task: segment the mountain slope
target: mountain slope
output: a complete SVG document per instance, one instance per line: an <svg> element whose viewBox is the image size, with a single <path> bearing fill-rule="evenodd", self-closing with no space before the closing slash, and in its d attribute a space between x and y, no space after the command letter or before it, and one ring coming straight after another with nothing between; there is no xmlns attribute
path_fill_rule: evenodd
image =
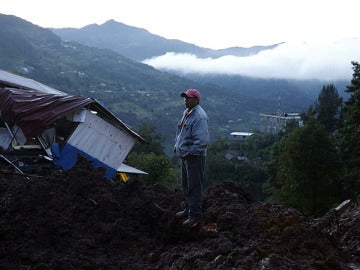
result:
<svg viewBox="0 0 360 270"><path fill-rule="evenodd" d="M85 45L99 48L110 49L136 61L141 61L156 56L163 55L168 52L185 53L195 54L199 57L205 58L210 57L215 58L227 55L246 56L258 53L258 52L276 47L279 44L268 46L256 46L248 48L244 48L236 47L218 50L214 50L200 47L178 40L168 39L152 34L146 30L141 28L133 27L124 24L113 20L110 20L101 25L93 24L79 29L73 28L54 28L51 30L65 40L75 41Z"/></svg>
<svg viewBox="0 0 360 270"><path fill-rule="evenodd" d="M49 30L41 28L14 16L0 15L0 35L5 38L0 39L0 68L9 71L19 73L65 92L95 98L103 102L108 109L126 123L135 128L143 121L151 121L155 123L159 132L165 137L166 150L171 150L176 124L184 108L183 102L179 95L181 91L193 87L199 89L203 95L202 105L208 112L210 119L210 130L212 139L222 136L227 136L232 130L250 130L256 128L259 121L259 113L265 111L276 111L276 103L254 98L247 97L240 94L212 84L203 84L171 74L159 71L147 65L135 62L110 50L97 49L71 42L64 42Z"/></svg>
<svg viewBox="0 0 360 270"><path fill-rule="evenodd" d="M256 46L249 48L240 48L238 47L219 50L214 50L203 48L177 40L171 40L149 33L147 30L129 26L112 20L110 20L101 25L94 24L86 26L80 29L71 28L51 29L65 40L73 40L85 45L110 49L135 60L140 61L146 58L152 58L170 52L193 54L199 57L215 58L227 55L233 55L243 57L259 53L260 51L274 48L280 44L269 46ZM281 98L280 110L285 111L288 103L296 110L302 110L313 102L317 97L324 82L316 81L304 81L273 79L265 79L245 77L246 76L219 74L200 74L184 73L174 70L170 71L164 70L192 80L219 85L244 96L258 98L277 103Z"/></svg>

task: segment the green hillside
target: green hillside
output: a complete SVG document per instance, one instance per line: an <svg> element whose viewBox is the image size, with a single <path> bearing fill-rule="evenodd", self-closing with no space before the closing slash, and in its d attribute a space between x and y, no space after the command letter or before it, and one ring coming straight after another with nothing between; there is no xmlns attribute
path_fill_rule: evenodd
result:
<svg viewBox="0 0 360 270"><path fill-rule="evenodd" d="M14 16L0 15L0 68L11 72L15 72L71 94L79 94L99 100L117 116L126 123L136 130L140 122L151 121L155 123L159 132L166 139L165 148L169 150L172 144L176 124L184 108L183 102L179 95L181 91L191 88L197 88L204 97L201 102L203 106L208 112L210 119L210 130L212 139L222 136L228 136L231 131L238 130L251 130L257 128L260 112L276 111L277 103L259 99L247 97L212 84L205 84L156 70L148 65L135 62L112 51L103 49L98 49L71 42L65 42L48 29L44 29Z"/></svg>

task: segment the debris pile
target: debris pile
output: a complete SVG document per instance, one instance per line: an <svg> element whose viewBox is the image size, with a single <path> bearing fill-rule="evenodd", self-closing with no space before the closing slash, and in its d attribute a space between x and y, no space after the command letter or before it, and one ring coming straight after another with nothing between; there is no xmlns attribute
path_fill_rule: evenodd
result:
<svg viewBox="0 0 360 270"><path fill-rule="evenodd" d="M100 169L96 170L87 160L80 158L78 162L71 170L63 172L58 171L49 176L26 176L0 171L0 269L200 269L356 269L355 264L360 262L359 234L360 208L358 202L350 202L340 209L331 211L322 218L307 223L299 212L273 203L254 202L250 195L239 186L228 181L209 188L204 198L205 225L191 229L183 228L180 221L175 219L174 213L182 209L182 194L180 189L168 189L161 186L146 187L137 180L133 180L126 183L113 183L102 176L104 172Z"/></svg>

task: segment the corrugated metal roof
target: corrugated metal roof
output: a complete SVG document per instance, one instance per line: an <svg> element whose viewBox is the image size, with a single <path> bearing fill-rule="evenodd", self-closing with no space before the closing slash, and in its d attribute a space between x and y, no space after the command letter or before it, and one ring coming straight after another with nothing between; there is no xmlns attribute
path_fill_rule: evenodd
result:
<svg viewBox="0 0 360 270"><path fill-rule="evenodd" d="M29 138L39 134L53 122L59 118L70 112L86 106L97 110L103 118L119 128L128 132L141 141L145 141L142 137L132 130L124 123L94 99L87 98L80 96L69 95L63 92L40 83L34 80L25 78L0 69L0 109L2 118L11 125L15 124L21 128L25 136Z"/></svg>
<svg viewBox="0 0 360 270"><path fill-rule="evenodd" d="M34 90L26 90L14 88L0 88L0 108L2 119L12 126L16 125L21 128L26 138L30 138L41 134L43 130L49 127L58 119L70 112L75 111L94 102L94 100L79 96L61 95L44 93Z"/></svg>
<svg viewBox="0 0 360 270"><path fill-rule="evenodd" d="M9 87L22 88L35 90L44 93L60 95L67 95L66 93L50 87L34 80L13 74L3 70L0 70L0 84L2 84Z"/></svg>

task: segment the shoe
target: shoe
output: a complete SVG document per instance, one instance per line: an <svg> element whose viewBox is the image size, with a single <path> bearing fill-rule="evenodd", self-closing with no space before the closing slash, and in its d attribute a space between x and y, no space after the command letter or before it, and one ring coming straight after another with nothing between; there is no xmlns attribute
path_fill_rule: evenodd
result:
<svg viewBox="0 0 360 270"><path fill-rule="evenodd" d="M176 218L181 219L188 217L188 211L186 210L182 210L184 211L180 211L175 214Z"/></svg>
<svg viewBox="0 0 360 270"><path fill-rule="evenodd" d="M202 218L198 217L190 217L183 222L183 226L187 227L192 228L202 223Z"/></svg>

